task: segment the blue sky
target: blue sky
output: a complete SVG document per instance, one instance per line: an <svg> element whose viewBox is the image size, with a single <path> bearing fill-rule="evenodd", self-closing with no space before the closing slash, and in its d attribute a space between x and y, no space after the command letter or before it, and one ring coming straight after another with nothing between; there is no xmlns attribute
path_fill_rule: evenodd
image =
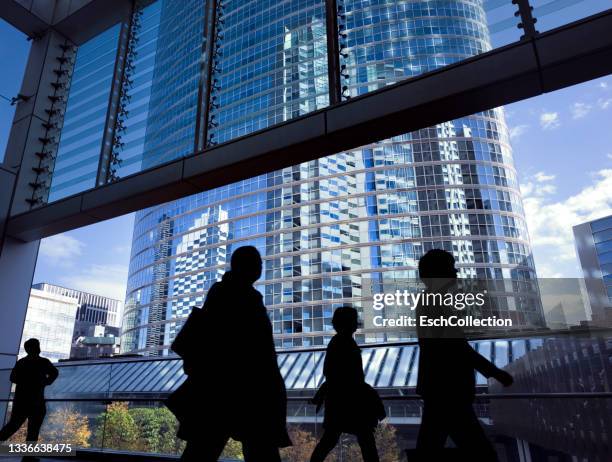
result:
<svg viewBox="0 0 612 462"><path fill-rule="evenodd" d="M525 203L528 226L532 241L536 268L540 277L579 277L581 273L575 254L571 227L576 224L612 213L612 76L603 78L507 106L506 115L511 134L516 167L518 171ZM52 237L42 242L34 282L45 281L122 299L124 295L132 232L133 214ZM10 63L0 75L0 93L7 96L16 95L21 79L29 46L24 37L5 23L0 22L0 55L3 63ZM0 149L3 154L13 109L5 102L0 102Z"/></svg>

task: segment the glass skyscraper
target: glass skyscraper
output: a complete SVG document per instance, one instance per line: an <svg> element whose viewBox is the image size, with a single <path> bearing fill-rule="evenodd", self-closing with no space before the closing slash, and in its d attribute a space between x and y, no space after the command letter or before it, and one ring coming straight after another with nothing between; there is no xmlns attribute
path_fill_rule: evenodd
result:
<svg viewBox="0 0 612 462"><path fill-rule="evenodd" d="M430 248L443 248L455 254L462 277L533 281L535 272L503 109L498 108L245 180L136 213L123 328L122 352L164 355L191 308L203 304L208 288L225 272L232 251L243 245L255 245L264 257L264 274L257 286L265 298L279 347L322 345L332 335L331 318L334 307L348 304L362 309L367 281L388 281L417 277L417 259ZM214 50L208 142L214 145L329 105L325 9L324 0L229 0L217 3L217 44ZM119 174L181 156L193 150L204 19L204 1L142 3L133 18L129 69L131 86L123 97L124 111L116 167ZM489 50L491 46L482 0L387 1L383 0L338 0L343 98L353 97ZM511 316L518 326L541 325L542 319L538 303L518 297L497 297L492 313ZM359 340L394 340L383 333L367 337L361 332Z"/></svg>

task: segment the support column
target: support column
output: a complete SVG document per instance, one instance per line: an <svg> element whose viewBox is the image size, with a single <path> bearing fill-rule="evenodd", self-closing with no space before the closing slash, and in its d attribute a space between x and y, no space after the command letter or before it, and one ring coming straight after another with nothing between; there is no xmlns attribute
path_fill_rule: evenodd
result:
<svg viewBox="0 0 612 462"><path fill-rule="evenodd" d="M7 400L12 387L9 379L10 369L14 366L19 350L40 241L24 242L6 235L6 223L9 215L29 210L33 205L30 199L42 186L38 184L43 173L40 163L41 144L54 127L50 127L48 112L55 89L53 85L57 80L58 57L62 51L60 46L66 41L55 32L50 31L45 35L33 41L20 92L27 97L17 105L6 150L4 163L0 165L0 368L0 399ZM4 421L7 405L6 401L0 401L0 422Z"/></svg>
<svg viewBox="0 0 612 462"><path fill-rule="evenodd" d="M20 348L22 331L25 319L33 276L37 258L40 240L25 243L10 237L5 237L0 258L0 292L2 296L0 300L0 369L8 369L14 366ZM0 399L8 399L11 389L11 384L9 380L9 371L0 371ZM4 422L7 402L0 402L0 422Z"/></svg>
<svg viewBox="0 0 612 462"><path fill-rule="evenodd" d="M6 399L10 396L11 386L8 369L14 366L19 350L22 330L25 319L33 275L40 241L26 243L16 240L5 235L5 227L13 196L16 179L16 172L0 164L0 291L1 295L0 300L0 399ZM0 401L0 423L4 421L8 402Z"/></svg>

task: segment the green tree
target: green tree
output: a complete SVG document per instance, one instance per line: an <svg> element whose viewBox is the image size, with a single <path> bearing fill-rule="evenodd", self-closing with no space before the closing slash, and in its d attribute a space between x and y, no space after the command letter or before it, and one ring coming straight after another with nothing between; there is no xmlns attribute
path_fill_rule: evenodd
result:
<svg viewBox="0 0 612 462"><path fill-rule="evenodd" d="M128 403L122 402L116 402L109 404L106 410L96 420L96 429L94 435L94 443L96 447L102 447L121 450L136 450L138 445L138 428L132 416L129 411Z"/></svg>
<svg viewBox="0 0 612 462"><path fill-rule="evenodd" d="M172 413L165 407L148 408L142 407L130 409L129 412L135 422L138 432L137 445L138 449L146 452L165 453L176 453L182 450L183 443L176 436L178 428L178 422Z"/></svg>

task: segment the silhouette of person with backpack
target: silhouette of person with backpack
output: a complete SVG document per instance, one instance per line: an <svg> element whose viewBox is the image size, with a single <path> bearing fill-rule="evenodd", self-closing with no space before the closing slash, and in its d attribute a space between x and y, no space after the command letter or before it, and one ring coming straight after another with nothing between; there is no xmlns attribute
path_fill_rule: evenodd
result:
<svg viewBox="0 0 612 462"><path fill-rule="evenodd" d="M245 462L280 462L279 448L291 445L286 426L286 390L278 365L270 321L260 293L252 285L262 274L262 258L255 247L245 246L234 250L231 259L231 270L226 272L221 281L214 283L208 292L203 309L194 309L172 345L172 350L182 357L187 379L169 398L166 404L179 420L179 437L187 442L181 461L217 462L228 440L232 438L242 443Z"/></svg>
<svg viewBox="0 0 612 462"><path fill-rule="evenodd" d="M506 386L512 385L513 379L511 375L500 369L473 349L465 338L462 329L458 327L425 327L417 323L417 330L420 352L417 386L417 392L423 399L423 409L422 420L418 436L416 453L419 460L464 460L483 461L496 461L497 457L494 448L486 436L473 409L473 402L475 395L475 370L487 377L493 377ZM441 249L434 249L427 252L419 261L419 275L426 287L426 293L447 294L456 290L457 271L453 255ZM431 317L446 317L457 314L456 308L435 304L418 306L416 311L417 321L422 314ZM446 440L449 435L457 447L461 458L451 458L449 451L444 449Z"/></svg>
<svg viewBox="0 0 612 462"><path fill-rule="evenodd" d="M24 358L18 360L10 375L10 381L16 385L10 421L0 430L0 441L5 441L15 434L27 419L27 442L34 442L38 441L40 429L43 423L46 413L46 407L44 393L45 387L53 383L59 374L57 368L46 358L40 356L40 344L38 339L33 338L24 342L24 348L27 354Z"/></svg>
<svg viewBox="0 0 612 462"><path fill-rule="evenodd" d="M335 310L332 321L333 326L337 333L331 340L327 348L323 371L326 381L321 386L312 401L317 405L317 411L324 402L325 407L324 432L311 457L311 462L322 462L337 444L342 433L350 433L356 436L365 462L379 462L374 435L374 431L379 421L385 418L384 406L375 390L365 382L361 352L353 337L358 325L357 311L351 307L342 307Z"/></svg>

